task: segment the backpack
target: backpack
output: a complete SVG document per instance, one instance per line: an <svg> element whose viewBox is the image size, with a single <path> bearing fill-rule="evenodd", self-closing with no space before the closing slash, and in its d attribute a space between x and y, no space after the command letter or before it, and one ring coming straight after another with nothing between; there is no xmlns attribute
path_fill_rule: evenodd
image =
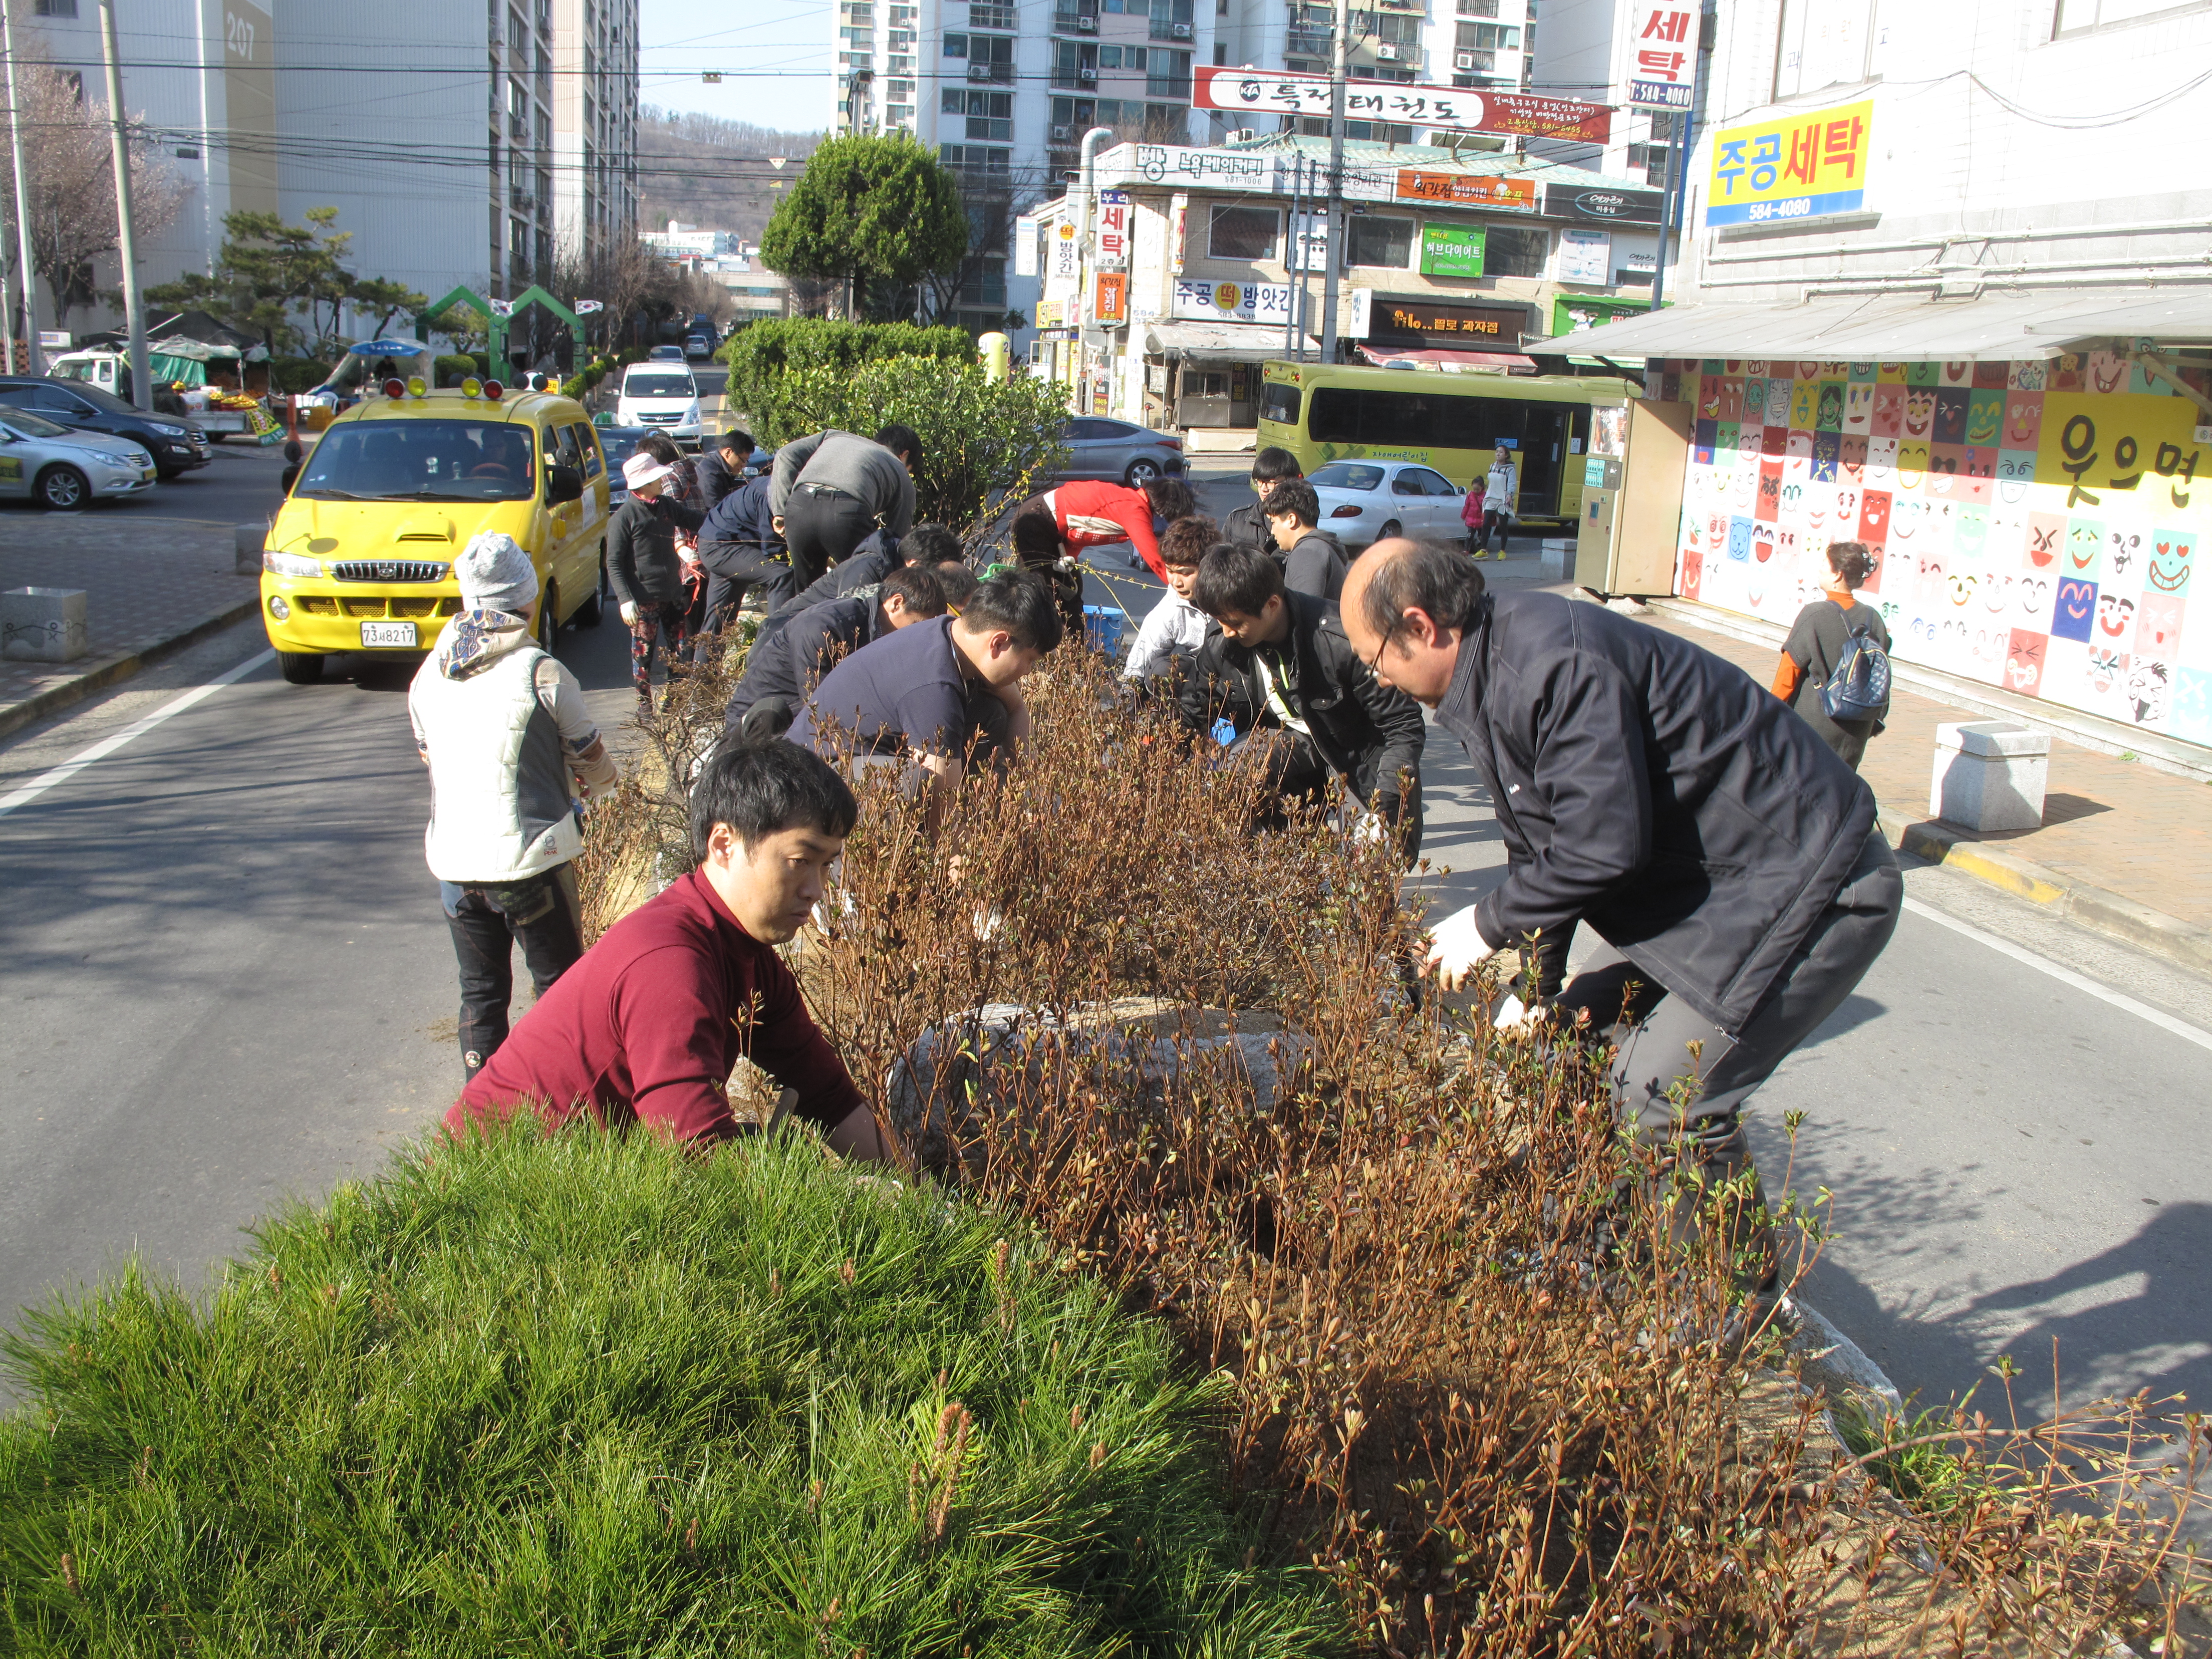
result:
<svg viewBox="0 0 2212 1659"><path fill-rule="evenodd" d="M1887 655L1875 642L1869 629L1862 624L1851 628L1849 644L1821 691L1823 707L1829 718L1838 722L1878 720L1887 712L1890 696L1891 667Z"/></svg>

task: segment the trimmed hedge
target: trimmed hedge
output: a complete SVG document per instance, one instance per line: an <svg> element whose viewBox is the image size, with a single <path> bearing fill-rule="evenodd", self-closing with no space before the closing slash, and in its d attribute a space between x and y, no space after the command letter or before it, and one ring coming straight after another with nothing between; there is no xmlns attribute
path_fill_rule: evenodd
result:
<svg viewBox="0 0 2212 1659"><path fill-rule="evenodd" d="M963 364L976 361L975 340L964 329L951 326L924 327L912 324L858 324L817 318L758 322L733 335L720 354L729 368L728 408L744 414L764 441L781 443L804 432L781 391L786 377L819 370L844 374L865 362L899 357L933 358Z"/></svg>

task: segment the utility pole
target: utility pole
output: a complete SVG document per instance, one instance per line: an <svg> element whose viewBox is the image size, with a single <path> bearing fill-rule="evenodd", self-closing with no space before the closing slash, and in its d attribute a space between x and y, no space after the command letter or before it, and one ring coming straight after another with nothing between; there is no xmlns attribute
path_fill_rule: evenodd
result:
<svg viewBox="0 0 2212 1659"><path fill-rule="evenodd" d="M100 0L103 52L109 106L122 278L132 383L132 402L143 411L152 412L151 383L143 311L139 290L131 204L128 148L120 76L113 0Z"/></svg>
<svg viewBox="0 0 2212 1659"><path fill-rule="evenodd" d="M1325 226L1323 322L1321 362L1333 364L1338 356L1338 329L1340 222L1347 88L1350 12L1349 0L1335 0L1330 125L1330 153Z"/></svg>
<svg viewBox="0 0 2212 1659"><path fill-rule="evenodd" d="M36 285L27 206L27 200L16 74L16 56L12 40L12 16L4 0L0 0L0 50L4 50L18 248L23 289L23 312L28 373L42 372L38 349L35 310ZM12 347L12 323L4 303L0 303L0 332L8 341L9 372L13 372Z"/></svg>
<svg viewBox="0 0 2212 1659"><path fill-rule="evenodd" d="M1304 193L1304 156L1294 149L1291 223L1286 276L1294 286L1286 288L1284 355L1297 361L1299 341L1297 337L1297 296L1304 290L1304 259L1299 232L1310 210Z"/></svg>

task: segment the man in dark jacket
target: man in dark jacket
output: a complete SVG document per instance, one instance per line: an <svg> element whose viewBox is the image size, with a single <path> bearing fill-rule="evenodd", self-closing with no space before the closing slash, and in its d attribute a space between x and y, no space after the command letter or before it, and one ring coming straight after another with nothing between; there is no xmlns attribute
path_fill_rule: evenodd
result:
<svg viewBox="0 0 2212 1659"><path fill-rule="evenodd" d="M1872 793L1797 717L1733 665L1664 631L1547 592L1486 593L1463 556L1439 544L1392 540L1374 546L1352 568L1344 593L1345 630L1380 677L1437 710L1438 723L1461 739L1490 791L1510 861L1502 885L1435 927L1430 961L1452 990L1482 961L1583 920L1609 945L1565 988L1558 1006L1616 1026L1613 1082L1620 1109L1642 1132L1680 1135L1679 1155L1710 1182L1751 1173L1754 1207L1739 1210L1731 1241L1752 1255L1747 1277L1763 1289L1773 1280L1772 1246L1739 1115L1745 1099L1841 1004L1889 939L1902 903L1901 876L1877 827ZM1693 1085L1686 1105L1669 1093L1683 1079Z"/></svg>
<svg viewBox="0 0 2212 1659"><path fill-rule="evenodd" d="M788 601L798 587L782 539L774 529L768 505L769 483L764 476L743 482L708 512L698 535L698 558L708 576L696 659L704 662L750 587L763 587L770 608Z"/></svg>
<svg viewBox="0 0 2212 1659"><path fill-rule="evenodd" d="M1222 523L1224 539L1257 547L1272 554L1280 552L1261 510L1261 502L1279 483L1304 477L1301 466L1291 451L1272 445L1257 450L1249 478L1255 500L1231 511Z"/></svg>
<svg viewBox="0 0 2212 1659"><path fill-rule="evenodd" d="M920 465L920 440L910 428L893 423L880 429L872 441L848 433L828 429L783 446L776 453L769 498L775 527L787 541L798 579L793 590L811 585L830 566L843 562L871 531L879 526L902 538L912 526L916 503L912 471Z"/></svg>
<svg viewBox="0 0 2212 1659"><path fill-rule="evenodd" d="M828 571L809 587L772 609L763 620L760 638L764 640L804 611L834 599L844 598L882 582L892 571L914 564L934 568L948 563L964 564L964 553L958 538L941 525L920 524L902 537L895 537L887 530L878 530L864 539L847 559Z"/></svg>
<svg viewBox="0 0 2212 1659"><path fill-rule="evenodd" d="M772 635L764 629L748 653L745 670L733 690L726 714L726 728L742 731L748 741L760 741L787 732L801 705L825 674L842 659L883 635L909 624L945 615L947 599L935 575L924 566L905 566L887 574L879 584L861 587L849 596L831 598L799 612Z"/></svg>
<svg viewBox="0 0 2212 1659"><path fill-rule="evenodd" d="M1337 537L1318 527L1319 500L1312 486L1301 478L1279 483L1260 503L1260 512L1269 528L1289 591L1307 592L1334 602L1339 599L1348 561Z"/></svg>
<svg viewBox="0 0 2212 1659"><path fill-rule="evenodd" d="M1267 732L1269 781L1281 799L1318 798L1332 771L1343 776L1351 793L1397 835L1408 866L1418 857L1422 826L1419 776L1426 726L1413 699L1378 682L1346 637L1334 605L1309 594L1287 592L1276 561L1255 547L1224 543L1207 550L1201 562L1191 602L1214 621L1179 697L1186 715L1202 731L1224 716L1236 723L1240 743Z"/></svg>
<svg viewBox="0 0 2212 1659"><path fill-rule="evenodd" d="M702 508L708 511L746 483L746 465L757 446L750 433L732 428L703 450L697 461L695 475Z"/></svg>

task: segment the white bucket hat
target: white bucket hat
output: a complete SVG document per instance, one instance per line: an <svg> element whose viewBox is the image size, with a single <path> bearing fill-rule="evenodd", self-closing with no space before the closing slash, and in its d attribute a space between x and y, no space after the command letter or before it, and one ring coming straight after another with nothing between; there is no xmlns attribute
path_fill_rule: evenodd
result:
<svg viewBox="0 0 2212 1659"><path fill-rule="evenodd" d="M672 475L675 470L672 466L658 461L650 455L641 453L631 455L624 463L623 471L626 486L632 490Z"/></svg>

